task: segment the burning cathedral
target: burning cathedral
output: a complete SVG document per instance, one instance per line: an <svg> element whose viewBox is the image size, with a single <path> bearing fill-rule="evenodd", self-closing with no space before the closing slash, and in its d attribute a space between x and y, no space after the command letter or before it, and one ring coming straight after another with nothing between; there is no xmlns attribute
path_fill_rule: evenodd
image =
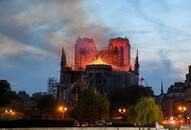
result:
<svg viewBox="0 0 191 130"><path fill-rule="evenodd" d="M75 55L74 62L75 62L74 66L67 65L66 52L63 48L62 53L60 67L61 65L60 78L60 84L58 88L58 102L66 102L71 105L77 100L79 90L86 89L90 87L96 87L97 90L108 95L110 94L111 90L120 87L120 88L125 87L131 86L138 85L139 81L139 71L138 50L137 52L135 60L133 64L131 64L131 52L130 54L131 47L127 38L118 37L114 39L110 39L107 49L101 50L96 50L96 45L93 39L85 38L77 38L75 46Z"/></svg>

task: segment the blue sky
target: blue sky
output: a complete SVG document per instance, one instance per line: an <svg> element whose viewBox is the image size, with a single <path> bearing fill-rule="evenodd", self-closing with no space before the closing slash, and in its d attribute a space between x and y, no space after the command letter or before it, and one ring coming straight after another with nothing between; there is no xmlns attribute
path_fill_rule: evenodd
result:
<svg viewBox="0 0 191 130"><path fill-rule="evenodd" d="M139 50L141 76L152 86L157 95L160 91L160 83L162 79L166 90L174 81L185 81L185 75L188 71L188 65L191 64L191 46L189 46L191 41L191 0L122 0L118 1L114 0L49 0L0 0L0 79L5 79L9 80L14 90L25 90L30 93L41 91L46 91L48 76L54 76L59 79L59 67L61 47L65 46L67 53L67 57L72 61L75 41L78 37L89 37L94 39L98 47L106 47L110 38L121 36L129 38L132 49L132 59L134 58L136 49Z"/></svg>

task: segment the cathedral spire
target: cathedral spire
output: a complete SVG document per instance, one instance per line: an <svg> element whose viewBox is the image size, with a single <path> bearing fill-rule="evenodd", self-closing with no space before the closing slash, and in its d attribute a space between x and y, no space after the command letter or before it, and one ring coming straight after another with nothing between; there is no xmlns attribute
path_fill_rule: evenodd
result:
<svg viewBox="0 0 191 130"><path fill-rule="evenodd" d="M137 52L134 64L134 70L138 75L139 73L139 62L138 53L138 49Z"/></svg>
<svg viewBox="0 0 191 130"><path fill-rule="evenodd" d="M61 61L60 65L65 67L67 65L66 58L65 50L66 49L62 48L62 52Z"/></svg>
<svg viewBox="0 0 191 130"><path fill-rule="evenodd" d="M163 81L161 81L161 95L165 94L164 93L163 88Z"/></svg>

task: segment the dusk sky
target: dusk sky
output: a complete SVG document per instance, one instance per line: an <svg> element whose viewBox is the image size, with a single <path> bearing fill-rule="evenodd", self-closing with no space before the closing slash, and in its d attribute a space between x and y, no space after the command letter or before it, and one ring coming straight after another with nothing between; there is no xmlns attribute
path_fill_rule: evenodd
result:
<svg viewBox="0 0 191 130"><path fill-rule="evenodd" d="M155 94L159 94L161 80L163 80L165 90L176 81L185 81L185 75L188 71L188 67L191 63L191 0L119 0L92 0L0 0L0 79L5 79L10 82L14 90L25 90L31 94L35 92L43 91L47 91L47 81L48 77L53 76L59 79L61 47L66 47L67 58L73 62L74 50L74 46L75 42L78 37L88 37L94 39L98 48L106 47L110 38L121 37L128 37L132 48L132 62L138 49L139 50L140 68L140 75L146 80L148 84L152 86Z"/></svg>

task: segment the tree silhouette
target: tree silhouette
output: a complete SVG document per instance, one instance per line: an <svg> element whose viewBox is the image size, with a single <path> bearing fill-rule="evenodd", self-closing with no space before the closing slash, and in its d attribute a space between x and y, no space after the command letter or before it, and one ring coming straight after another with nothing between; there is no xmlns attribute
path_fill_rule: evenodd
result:
<svg viewBox="0 0 191 130"><path fill-rule="evenodd" d="M85 120L88 121L94 121L100 119L107 119L109 116L109 107L110 105L108 100L106 96L106 95L101 94L100 92L95 89L97 88L92 87L88 89L81 92L80 92L78 100L76 107L75 114L76 118L81 121Z"/></svg>
<svg viewBox="0 0 191 130"><path fill-rule="evenodd" d="M38 92L37 94L33 94L33 97L32 98L34 102L35 100L36 106L40 111L50 113L50 112L54 112L56 105L56 99L54 98L55 97L49 94L44 95L40 95L40 93L38 96Z"/></svg>
<svg viewBox="0 0 191 130"><path fill-rule="evenodd" d="M154 96L154 95L153 91L151 87L137 86L131 86L124 88L119 88L121 87L112 90L110 96L109 94L109 99L111 106L111 114L115 114L117 109L117 108L122 106L124 107L128 107L134 105L136 105L137 101L142 97Z"/></svg>
<svg viewBox="0 0 191 130"><path fill-rule="evenodd" d="M158 105L157 106L153 98L149 97L144 97L140 99L134 107L130 108L128 117L128 121L131 123L143 126L148 125L150 125L156 122L158 122L163 119L163 116L161 111Z"/></svg>
<svg viewBox="0 0 191 130"><path fill-rule="evenodd" d="M6 80L0 80L0 106L5 106L9 104L10 104L11 100L16 98L16 96L15 91L14 93L11 89L11 87L8 81Z"/></svg>

